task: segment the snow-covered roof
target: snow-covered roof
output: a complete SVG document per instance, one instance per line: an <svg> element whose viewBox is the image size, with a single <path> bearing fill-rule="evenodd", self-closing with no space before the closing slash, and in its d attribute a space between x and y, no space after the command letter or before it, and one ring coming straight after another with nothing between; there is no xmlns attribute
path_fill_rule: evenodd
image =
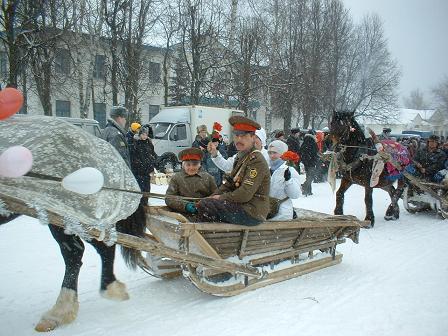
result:
<svg viewBox="0 0 448 336"><path fill-rule="evenodd" d="M408 109L403 108L399 109L399 116L398 118L401 123L406 124L407 124L413 121L417 115L421 115L419 116L424 120L428 120L434 114L435 110L433 109L424 110Z"/></svg>
<svg viewBox="0 0 448 336"><path fill-rule="evenodd" d="M369 125L374 125L378 124L385 125L398 125L396 124L406 125L410 124L414 122L419 115L422 120L427 120L432 117L435 111L434 109L427 110L423 110L409 109L401 108L396 111L396 118L389 119L387 123L383 122L383 123L379 122L379 121L368 118L360 118L361 123Z"/></svg>

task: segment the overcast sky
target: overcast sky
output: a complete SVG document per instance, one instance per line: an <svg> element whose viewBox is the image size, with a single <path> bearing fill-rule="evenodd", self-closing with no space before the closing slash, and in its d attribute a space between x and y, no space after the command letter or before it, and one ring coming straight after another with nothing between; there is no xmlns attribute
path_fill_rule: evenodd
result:
<svg viewBox="0 0 448 336"><path fill-rule="evenodd" d="M448 0L343 0L346 6L351 12L355 22L359 22L365 14L376 13L383 19L385 34L389 42L389 49L392 55L398 62L402 71L400 90L401 97L408 96L411 91L418 88L424 92L426 100L430 101L430 90L443 79L444 75L448 76Z"/></svg>

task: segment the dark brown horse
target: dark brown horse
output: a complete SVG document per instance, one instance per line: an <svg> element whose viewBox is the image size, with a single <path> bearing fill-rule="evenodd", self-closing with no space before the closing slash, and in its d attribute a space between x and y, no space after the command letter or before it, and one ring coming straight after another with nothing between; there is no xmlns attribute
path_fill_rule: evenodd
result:
<svg viewBox="0 0 448 336"><path fill-rule="evenodd" d="M373 189L370 185L370 181L372 173L373 160L368 158L363 157L363 153L371 156L377 153L373 142L371 138L366 138L364 132L354 118L354 112L343 111L339 112L334 111L330 126L330 135L334 143L342 178L340 186L336 193L336 206L334 212L335 215L343 215L344 194L352 184L357 184L365 187L365 195L366 215L365 220L371 221L371 227L374 227L374 214L372 208L373 202L372 195ZM391 201L384 218L387 220L395 220L399 218L399 207L397 202L403 191L404 182L402 178L398 179L398 185L396 189L393 185L394 180L389 177L386 169L384 169L379 178L379 182L374 188L381 188L389 193Z"/></svg>

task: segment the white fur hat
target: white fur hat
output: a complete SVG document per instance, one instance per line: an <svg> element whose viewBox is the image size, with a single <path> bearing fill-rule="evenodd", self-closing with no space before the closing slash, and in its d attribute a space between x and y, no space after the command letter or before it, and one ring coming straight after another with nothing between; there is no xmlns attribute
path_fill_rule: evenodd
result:
<svg viewBox="0 0 448 336"><path fill-rule="evenodd" d="M267 146L266 145L266 139L267 137L266 132L263 127L260 129L255 131L255 135L260 139L263 147Z"/></svg>
<svg viewBox="0 0 448 336"><path fill-rule="evenodd" d="M288 151L288 145L284 142L280 140L275 140L271 142L268 147L268 151L272 151L282 155L283 154L287 151Z"/></svg>

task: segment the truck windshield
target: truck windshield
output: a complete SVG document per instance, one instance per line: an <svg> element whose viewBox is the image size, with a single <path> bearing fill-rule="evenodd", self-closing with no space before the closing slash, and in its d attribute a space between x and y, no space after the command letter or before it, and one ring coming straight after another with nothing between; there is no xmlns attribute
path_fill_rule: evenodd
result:
<svg viewBox="0 0 448 336"><path fill-rule="evenodd" d="M170 123L152 123L154 124L150 124L153 130L155 139L162 139L164 138L171 127L173 125Z"/></svg>

